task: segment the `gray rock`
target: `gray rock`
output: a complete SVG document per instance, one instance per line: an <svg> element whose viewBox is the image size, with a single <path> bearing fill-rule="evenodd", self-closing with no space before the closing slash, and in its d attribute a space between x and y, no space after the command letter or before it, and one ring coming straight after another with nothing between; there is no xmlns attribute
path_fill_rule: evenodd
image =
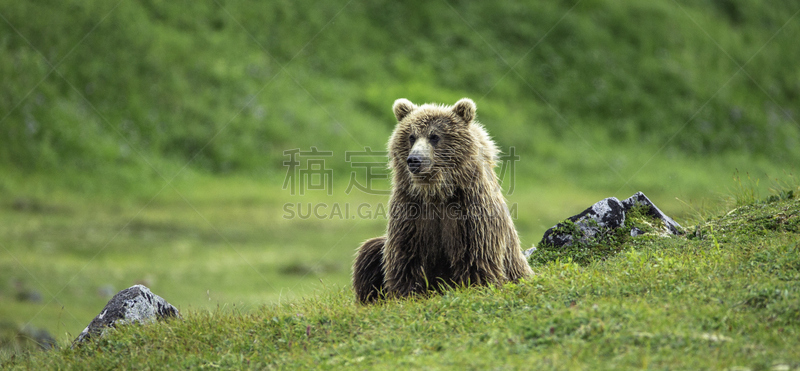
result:
<svg viewBox="0 0 800 371"><path fill-rule="evenodd" d="M556 247L573 245L577 236L578 242L586 243L596 239L603 235L623 226L625 222L625 213L637 205L642 205L648 207L648 215L661 220L667 228L669 234L679 235L682 229L679 224L666 215L641 192L638 192L629 198L621 201L613 197L607 198L596 203L582 212L567 219L569 221L560 223L546 231L539 245L548 245ZM642 234L641 230L635 228L631 230L632 237ZM525 251L528 257L536 248Z"/></svg>
<svg viewBox="0 0 800 371"><path fill-rule="evenodd" d="M27 301L35 303L42 303L42 295L38 291L32 290L24 290L17 293L17 301Z"/></svg>
<svg viewBox="0 0 800 371"><path fill-rule="evenodd" d="M528 258L537 250L535 246L532 247L524 251L523 250L523 254L526 259Z"/></svg>
<svg viewBox="0 0 800 371"><path fill-rule="evenodd" d="M27 325L21 326L4 320L0 320L0 346L6 349L29 349L38 348L44 350L52 349L57 347L57 342L47 330Z"/></svg>
<svg viewBox="0 0 800 371"><path fill-rule="evenodd" d="M37 344L41 349L46 350L52 349L56 347L57 343L55 339L47 330L33 327L31 326L26 326L22 329L21 333Z"/></svg>
<svg viewBox="0 0 800 371"><path fill-rule="evenodd" d="M73 342L73 346L83 343L96 336L102 336L108 328L114 328L119 325L134 323L146 324L172 317L180 317L179 311L160 296L154 294L146 287L142 285L135 285L116 294L107 304L98 316L94 318L91 322Z"/></svg>
<svg viewBox="0 0 800 371"><path fill-rule="evenodd" d="M626 211L638 205L647 206L648 208L648 215L656 219L660 219L669 230L670 234L677 235L682 234L683 228L671 218L665 214L648 198L641 192L638 192L622 202Z"/></svg>

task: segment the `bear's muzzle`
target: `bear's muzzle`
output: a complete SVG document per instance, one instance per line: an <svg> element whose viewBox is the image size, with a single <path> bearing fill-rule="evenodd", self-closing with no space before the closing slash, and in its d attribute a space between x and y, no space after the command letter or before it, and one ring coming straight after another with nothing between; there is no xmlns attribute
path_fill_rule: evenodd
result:
<svg viewBox="0 0 800 371"><path fill-rule="evenodd" d="M416 155L412 154L407 159L407 163L409 170L412 174L419 174L422 168L423 160L421 156Z"/></svg>

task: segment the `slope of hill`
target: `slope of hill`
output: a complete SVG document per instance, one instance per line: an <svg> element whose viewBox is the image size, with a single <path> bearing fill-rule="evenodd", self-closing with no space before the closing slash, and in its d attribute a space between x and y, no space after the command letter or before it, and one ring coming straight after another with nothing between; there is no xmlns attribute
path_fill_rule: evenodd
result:
<svg viewBox="0 0 800 371"><path fill-rule="evenodd" d="M482 119L495 124L491 131L505 147L516 146L525 155L553 159L551 141L570 141L573 130L588 142L660 148L672 155L718 156L733 152L790 164L800 156L800 128L797 116L800 74L794 66L800 55L795 45L800 26L795 17L800 9L794 1L652 1L632 4L607 1L495 4L468 2L407 3L301 2L180 3L40 0L0 4L0 70L4 76L0 102L0 166L29 172L58 170L123 178L126 172L146 178L171 163L216 172L270 173L281 169L284 149L316 146L341 152L385 142L392 125L390 102L401 96L417 101L453 102L464 95L477 99Z"/></svg>
<svg viewBox="0 0 800 371"><path fill-rule="evenodd" d="M743 205L691 227L688 237L658 238L636 237L618 255L580 265L566 259L535 266L537 275L529 280L494 288L463 288L426 298L390 301L365 307L355 303L350 288L325 287L316 295L247 313L232 307L184 313L184 319L146 326L126 326L93 343L79 348L18 356L2 365L11 368L103 369L123 367L136 369L201 367L224 368L338 368L371 369L393 367L409 368L608 369L656 368L661 369L792 369L800 366L795 355L800 354L800 250L800 201L788 192L769 201Z"/></svg>

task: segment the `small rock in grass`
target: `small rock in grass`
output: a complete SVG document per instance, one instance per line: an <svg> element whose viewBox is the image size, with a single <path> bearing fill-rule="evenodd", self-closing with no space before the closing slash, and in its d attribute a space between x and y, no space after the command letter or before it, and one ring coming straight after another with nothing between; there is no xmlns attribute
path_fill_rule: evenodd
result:
<svg viewBox="0 0 800 371"><path fill-rule="evenodd" d="M539 245L547 245L555 247L568 246L576 242L588 243L613 230L624 226L627 212L637 206L644 206L648 217L661 220L664 224L668 234L676 235L681 233L681 226L672 219L666 215L641 192L638 192L629 198L621 201L614 197L607 198L596 203L582 212L569 218L546 231ZM637 236L643 233L640 229L634 227L631 231L631 236ZM528 257L536 249L529 249L525 253Z"/></svg>
<svg viewBox="0 0 800 371"><path fill-rule="evenodd" d="M38 348L43 350L47 350L57 347L57 342L47 330L28 325L17 325L7 321L0 320L0 346L6 349L29 349Z"/></svg>
<svg viewBox="0 0 800 371"><path fill-rule="evenodd" d="M636 206L645 206L648 210L648 216L656 219L660 219L668 229L670 234L675 235L682 234L682 227L670 217L665 214L648 198L641 192L638 192L622 202L627 212Z"/></svg>
<svg viewBox="0 0 800 371"><path fill-rule="evenodd" d="M179 311L160 296L153 294L147 287L140 285L135 285L116 294L106 305L98 316L94 318L91 322L73 342L73 346L83 343L96 336L102 336L107 328L113 328L118 325L134 323L146 324L172 317L180 317Z"/></svg>
<svg viewBox="0 0 800 371"><path fill-rule="evenodd" d="M25 301L35 303L41 303L43 299L41 294L37 291L33 290L23 290L18 292L16 297L18 301Z"/></svg>
<svg viewBox="0 0 800 371"><path fill-rule="evenodd" d="M55 339L47 330L33 327L31 326L26 326L22 328L21 334L27 337L32 341L36 343L37 346L44 350L48 350L56 347L57 343Z"/></svg>

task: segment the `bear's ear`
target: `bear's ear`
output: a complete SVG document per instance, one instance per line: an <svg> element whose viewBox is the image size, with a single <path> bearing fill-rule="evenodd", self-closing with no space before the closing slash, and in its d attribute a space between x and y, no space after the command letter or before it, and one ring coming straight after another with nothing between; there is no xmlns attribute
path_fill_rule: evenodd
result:
<svg viewBox="0 0 800 371"><path fill-rule="evenodd" d="M396 117L398 122L400 121L416 108L418 107L407 99L401 98L395 101L393 105L393 111Z"/></svg>
<svg viewBox="0 0 800 371"><path fill-rule="evenodd" d="M454 113L460 117L468 124L472 122L475 118L476 106L472 100L468 98L463 98L454 105L453 109Z"/></svg>

